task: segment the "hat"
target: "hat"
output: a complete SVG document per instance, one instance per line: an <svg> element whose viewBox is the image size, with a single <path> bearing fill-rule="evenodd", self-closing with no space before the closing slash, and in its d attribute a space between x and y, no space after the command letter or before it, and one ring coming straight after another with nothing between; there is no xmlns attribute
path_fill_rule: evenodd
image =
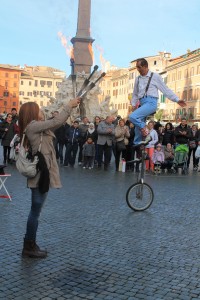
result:
<svg viewBox="0 0 200 300"><path fill-rule="evenodd" d="M159 143L155 146L157 147L161 147L163 146Z"/></svg>
<svg viewBox="0 0 200 300"><path fill-rule="evenodd" d="M0 175L5 175L4 168L7 166L5 165L0 165Z"/></svg>

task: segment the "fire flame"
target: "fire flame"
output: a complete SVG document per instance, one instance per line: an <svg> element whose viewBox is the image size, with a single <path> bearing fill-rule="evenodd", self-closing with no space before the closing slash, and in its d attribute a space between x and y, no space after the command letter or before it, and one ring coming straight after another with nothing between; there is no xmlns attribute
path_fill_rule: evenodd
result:
<svg viewBox="0 0 200 300"><path fill-rule="evenodd" d="M108 71L106 70L110 64L110 62L106 60L103 56L104 50L101 46L96 44L95 46L96 48L100 53L99 60L100 58L101 67L103 71Z"/></svg>
<svg viewBox="0 0 200 300"><path fill-rule="evenodd" d="M62 46L65 48L66 52L66 53L69 57L74 59L74 50L72 45L68 45L68 41L67 39L62 32L58 32L58 34L57 34L61 41Z"/></svg>
<svg viewBox="0 0 200 300"><path fill-rule="evenodd" d="M91 56L93 64L94 64L94 54L92 46L92 43L89 43L88 46L89 52Z"/></svg>

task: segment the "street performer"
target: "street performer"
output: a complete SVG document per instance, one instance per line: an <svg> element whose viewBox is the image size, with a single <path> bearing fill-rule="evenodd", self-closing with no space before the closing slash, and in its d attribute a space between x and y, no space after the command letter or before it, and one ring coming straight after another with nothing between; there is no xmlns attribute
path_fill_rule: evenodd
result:
<svg viewBox="0 0 200 300"><path fill-rule="evenodd" d="M130 121L135 125L135 133L134 144L138 144L142 141L142 137L146 137L149 133L145 121L147 116L151 115L153 113L157 111L158 90L160 90L164 95L166 97L172 101L178 103L181 107L185 107L186 103L178 98L174 93L174 92L167 87L159 74L151 72L148 68L148 63L146 59L142 58L136 60L136 67L140 75L136 78L133 91L132 102L132 112L129 117Z"/></svg>

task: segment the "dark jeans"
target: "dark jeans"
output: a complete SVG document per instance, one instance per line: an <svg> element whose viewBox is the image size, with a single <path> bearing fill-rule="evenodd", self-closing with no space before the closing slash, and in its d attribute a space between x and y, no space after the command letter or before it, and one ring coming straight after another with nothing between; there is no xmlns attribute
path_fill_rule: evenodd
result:
<svg viewBox="0 0 200 300"><path fill-rule="evenodd" d="M9 146L3 146L3 150L4 160L5 164L7 160L10 160L10 153L11 147Z"/></svg>
<svg viewBox="0 0 200 300"><path fill-rule="evenodd" d="M92 156L84 156L83 165L83 167L87 167L92 168L94 163L94 157Z"/></svg>
<svg viewBox="0 0 200 300"><path fill-rule="evenodd" d="M80 141L79 144L79 150L78 161L79 163L83 161L83 157L82 153L83 149L83 144L84 146L85 141Z"/></svg>
<svg viewBox="0 0 200 300"><path fill-rule="evenodd" d="M64 146L67 147L67 142L66 144L64 143L60 143L59 141L58 145L58 149L60 162L63 162L63 152Z"/></svg>
<svg viewBox="0 0 200 300"><path fill-rule="evenodd" d="M64 165L66 165L71 164L69 165L74 166L75 162L78 149L78 143L74 144L69 143L66 145L66 149L65 156Z"/></svg>
<svg viewBox="0 0 200 300"><path fill-rule="evenodd" d="M103 154L104 156L104 168L107 168L110 162L112 153L111 150L112 152L112 146L108 146L107 143L104 145L99 145L98 143L98 165L100 168L103 158Z"/></svg>
<svg viewBox="0 0 200 300"><path fill-rule="evenodd" d="M26 231L25 238L27 240L36 240L36 235L38 226L38 222L40 214L48 193L41 194L38 188L31 188L32 197L31 202L32 200L31 209L28 218Z"/></svg>
<svg viewBox="0 0 200 300"><path fill-rule="evenodd" d="M195 152L197 148L197 147L193 149L189 148L188 158L187 165L189 168L190 162L191 154L193 158L193 167L194 167L198 166L199 160L198 158L195 158Z"/></svg>

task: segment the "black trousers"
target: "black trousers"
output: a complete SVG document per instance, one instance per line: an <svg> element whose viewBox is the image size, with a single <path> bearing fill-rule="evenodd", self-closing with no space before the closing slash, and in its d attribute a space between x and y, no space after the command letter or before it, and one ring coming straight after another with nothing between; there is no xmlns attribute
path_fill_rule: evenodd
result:
<svg viewBox="0 0 200 300"><path fill-rule="evenodd" d="M103 157L104 154L104 167L107 168L110 162L111 158L112 150L112 146L108 146L107 142L106 144L102 145L99 145L98 143L98 166L100 167L102 163Z"/></svg>

